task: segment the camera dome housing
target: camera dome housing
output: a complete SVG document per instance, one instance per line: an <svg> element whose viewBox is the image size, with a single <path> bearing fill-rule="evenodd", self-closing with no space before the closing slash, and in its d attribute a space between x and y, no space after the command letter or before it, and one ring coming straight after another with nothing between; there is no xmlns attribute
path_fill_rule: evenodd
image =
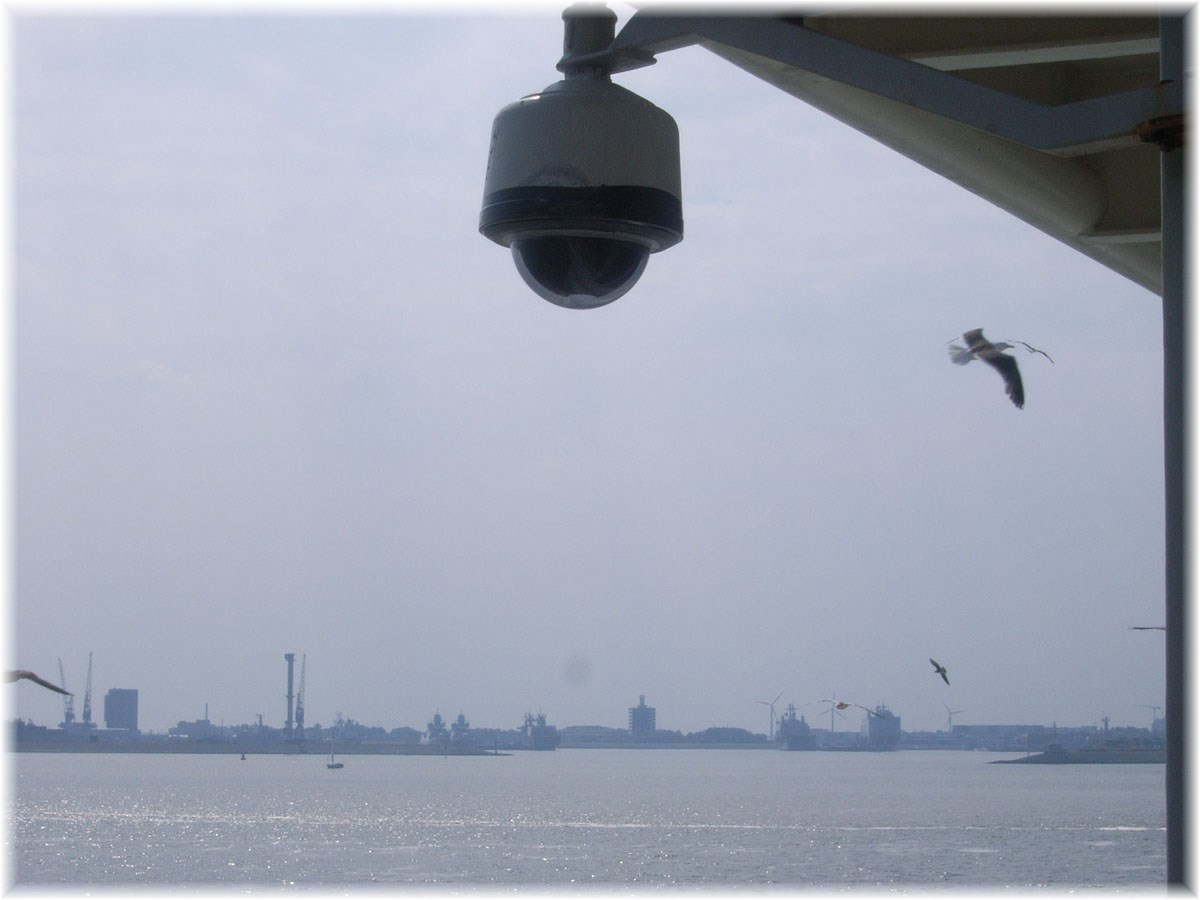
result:
<svg viewBox="0 0 1200 900"><path fill-rule="evenodd" d="M677 244L683 237L678 128L668 113L603 77L570 77L504 107L494 119L479 228L486 237L511 249L521 278L540 296L562 307L585 309L606 305L626 293L643 273L649 254Z"/></svg>

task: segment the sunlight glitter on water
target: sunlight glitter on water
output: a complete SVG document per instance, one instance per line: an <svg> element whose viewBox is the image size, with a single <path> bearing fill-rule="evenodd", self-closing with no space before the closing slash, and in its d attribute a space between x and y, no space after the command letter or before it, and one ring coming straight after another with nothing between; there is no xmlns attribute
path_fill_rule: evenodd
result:
<svg viewBox="0 0 1200 900"><path fill-rule="evenodd" d="M508 769L414 766L411 761L358 758L335 785L292 760L264 761L253 774L202 759L144 760L137 772L97 755L92 772L73 775L56 760L23 759L12 815L16 877L21 884L505 884L914 885L1161 884L1166 855L1161 771L1060 774L1051 793L1040 775L998 774L974 758L932 753L865 762L715 751L663 759L639 754L588 756L586 751L566 751L551 756L512 758ZM899 777L922 788L922 808L907 804L911 791L889 798L890 785ZM874 801L845 803L845 794ZM818 778L799 767L821 767Z"/></svg>

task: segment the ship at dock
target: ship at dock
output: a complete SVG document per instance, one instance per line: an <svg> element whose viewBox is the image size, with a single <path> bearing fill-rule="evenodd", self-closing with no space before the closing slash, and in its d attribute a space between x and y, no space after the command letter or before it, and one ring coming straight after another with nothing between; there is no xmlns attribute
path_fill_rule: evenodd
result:
<svg viewBox="0 0 1200 900"><path fill-rule="evenodd" d="M832 730L814 729L808 724L803 715L798 715L794 704L789 704L779 722L776 734L778 748L785 750L895 751L899 745L902 735L900 718L882 703L872 709L861 707L868 715L860 732L837 732Z"/></svg>
<svg viewBox="0 0 1200 900"><path fill-rule="evenodd" d="M872 710L867 708L868 716L865 729L866 735L866 749L874 751L895 751L902 737L900 717L896 715L885 705L881 703Z"/></svg>
<svg viewBox="0 0 1200 900"><path fill-rule="evenodd" d="M536 716L530 713L526 713L522 735L526 738L526 748L534 750L554 750L559 746L561 739L556 726L548 725L546 716L539 712Z"/></svg>
<svg viewBox="0 0 1200 900"><path fill-rule="evenodd" d="M795 704L788 704L786 711L779 721L776 733L776 739L781 750L795 751L816 749L815 740L810 727L802 715L797 716Z"/></svg>

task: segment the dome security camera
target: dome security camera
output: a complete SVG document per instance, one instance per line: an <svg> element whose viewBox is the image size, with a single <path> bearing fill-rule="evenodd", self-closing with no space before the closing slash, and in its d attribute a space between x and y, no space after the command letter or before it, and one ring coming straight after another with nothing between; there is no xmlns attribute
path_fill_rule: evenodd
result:
<svg viewBox="0 0 1200 900"><path fill-rule="evenodd" d="M604 70L568 71L565 79L504 107L494 120L479 228L487 238L510 248L521 277L540 296L558 306L588 310L607 304L625 294L643 273L649 254L677 244L683 235L678 129L671 116L640 96L612 83Z"/></svg>

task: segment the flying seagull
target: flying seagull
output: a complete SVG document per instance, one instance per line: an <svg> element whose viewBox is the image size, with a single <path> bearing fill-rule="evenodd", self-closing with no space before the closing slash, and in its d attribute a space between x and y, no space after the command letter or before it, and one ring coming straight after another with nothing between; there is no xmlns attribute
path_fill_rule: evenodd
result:
<svg viewBox="0 0 1200 900"><path fill-rule="evenodd" d="M6 680L9 682L15 682L22 679L29 680L50 690L66 695L73 696L69 691L55 685L32 672L27 670L9 670L6 674Z"/></svg>
<svg viewBox="0 0 1200 900"><path fill-rule="evenodd" d="M840 711L849 708L852 704L845 701L841 701L834 699L823 699L818 701L819 702L830 703L834 705L834 708Z"/></svg>
<svg viewBox="0 0 1200 900"><path fill-rule="evenodd" d="M949 685L949 681L947 673L947 669L935 660L931 658L929 660L933 666L936 674L940 675L947 685Z"/></svg>
<svg viewBox="0 0 1200 900"><path fill-rule="evenodd" d="M1024 400L1023 385L1016 360L1002 351L1014 348L1015 344L1004 341L993 343L983 337L982 329L974 329L962 334L966 347L950 342L949 351L951 361L958 365L965 365L974 359L981 359L999 372L1005 381L1007 394L1018 409L1023 408ZM1015 341L1029 351L1042 354L1053 363L1048 354L1022 341Z"/></svg>

